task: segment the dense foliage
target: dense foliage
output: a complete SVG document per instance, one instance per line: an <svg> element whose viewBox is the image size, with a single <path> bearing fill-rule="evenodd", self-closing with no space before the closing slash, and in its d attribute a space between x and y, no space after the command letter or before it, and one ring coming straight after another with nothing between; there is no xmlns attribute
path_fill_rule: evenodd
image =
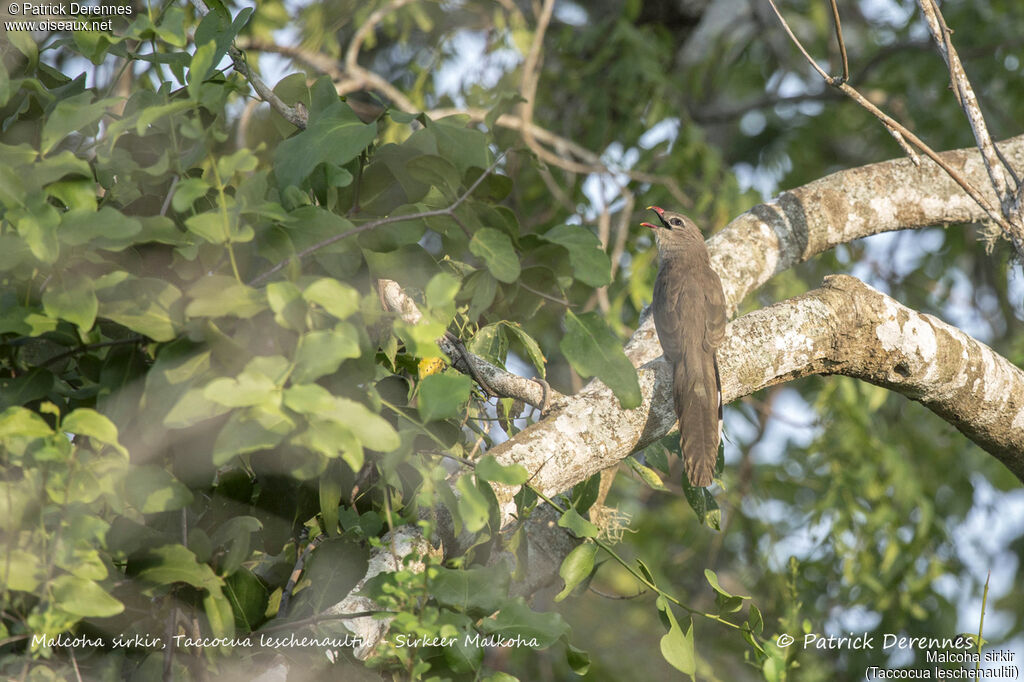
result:
<svg viewBox="0 0 1024 682"><path fill-rule="evenodd" d="M521 548L523 528L501 533L492 483L521 484L527 472L499 466L485 453L538 415L510 399L491 399L470 377L447 366L435 340L449 330L479 356L569 391L598 375L627 406L638 401L635 374L620 348L650 296L654 256L646 234L609 232L608 221L635 224L632 200L683 206L702 224L716 229L757 200L736 181L732 170L747 162L759 181L801 183L835 169L898 155L888 135L859 110L824 96L756 10L725 26L659 3L561 3L546 37L535 121L598 154L612 172L568 174L536 157L517 130L498 123L519 104L519 58L530 50L535 18L512 3L408 3L380 18L358 58L405 94L418 111L406 112L362 92L341 99L331 78L304 66L271 85L285 103L309 112L304 131L254 101L250 82L230 66L233 41L255 68L297 11L295 45L339 59L379 4L339 1L293 6L260 2L257 11L214 2L208 15L183 2L139 9L110 33L8 34L0 74L0 559L0 672L14 676L158 677L264 670L282 656L302 667L339 666L354 679L369 667L410 677L559 679L588 670L596 678L671 676L676 668L709 676L824 679L880 661L864 652L785 651L770 644L778 633L860 630L946 636L956 634L958 597L942 584L977 590L950 533L971 512L973 491L1009 486L1013 477L919 405L851 380L819 379L773 390L731 409L724 484L715 503L684 489L674 456L659 444L630 459L604 504L620 508L606 528L596 526L599 481L589 481L561 499L560 523L584 541L561 566L562 584L529 602L516 589L530 557L494 563L492 555ZM1024 359L1006 249L989 256L970 229L907 235L898 263L856 243L772 280L744 309L802 292L831 272L853 270L917 309L951 317L1017 363ZM939 58L923 50L909 4L890 16L851 16L847 30L853 63L868 64L880 97L930 134L938 149L971 142L948 95ZM173 657L154 640L299 636L345 638L344 621L321 613L347 596L394 530L409 524L438 540L437 507L449 513L462 551L445 559L426 548L363 587L379 616L393 616L387 641L365 664L346 647L315 648L181 645ZM982 25L960 47L987 59L973 76L994 105L997 132L1023 131L1019 64L1006 51L1022 21L997 21L1011 3L949 3L949 24ZM397 280L424 313L413 325L381 307L377 280ZM818 6L789 10L826 55L830 17ZM992 598L1006 624L995 640L1020 630L1024 606L1012 589ZM467 636L528 639L533 644L505 649L464 645ZM629 595L656 585L666 595L608 602L578 587ZM456 638L458 646L401 647L399 638ZM516 499L518 517L527 519L541 501L529 488ZM711 618L689 618L666 594ZM103 642L65 647L57 636ZM874 66L906 51L891 70ZM644 652L627 662L616 649ZM455 107L486 116L446 115Z"/></svg>

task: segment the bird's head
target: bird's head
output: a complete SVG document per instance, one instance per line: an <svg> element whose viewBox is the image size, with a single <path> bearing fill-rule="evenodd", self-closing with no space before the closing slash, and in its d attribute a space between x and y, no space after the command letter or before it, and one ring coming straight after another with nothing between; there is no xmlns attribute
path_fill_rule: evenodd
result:
<svg viewBox="0 0 1024 682"><path fill-rule="evenodd" d="M688 227L694 230L699 234L699 230L693 222L683 214L671 211L667 211L657 206L648 206L648 210L654 211L658 218L660 225L644 222L640 225L652 229L658 241L667 240L676 241Z"/></svg>

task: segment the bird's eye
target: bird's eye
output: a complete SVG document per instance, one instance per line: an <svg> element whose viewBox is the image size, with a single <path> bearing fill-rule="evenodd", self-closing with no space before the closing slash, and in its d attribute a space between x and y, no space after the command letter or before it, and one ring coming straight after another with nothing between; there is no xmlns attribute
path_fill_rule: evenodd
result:
<svg viewBox="0 0 1024 682"><path fill-rule="evenodd" d="M670 221L672 225L677 226L677 227L682 225L682 224L681 220L677 218L674 218Z"/></svg>

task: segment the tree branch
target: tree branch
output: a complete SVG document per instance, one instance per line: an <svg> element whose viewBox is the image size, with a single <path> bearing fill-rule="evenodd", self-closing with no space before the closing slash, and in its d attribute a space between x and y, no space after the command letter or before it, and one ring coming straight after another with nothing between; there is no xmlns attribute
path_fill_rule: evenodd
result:
<svg viewBox="0 0 1024 682"><path fill-rule="evenodd" d="M959 103L965 113L986 166L991 183L999 198L1005 224L1000 223L1008 237L1016 246L1019 254L1024 258L1024 226L1017 194L1020 189L1015 182L1016 175L1011 169L1009 177L989 133L979 103L951 39L952 31L948 28L935 0L918 0L938 50L949 67L951 81Z"/></svg>
<svg viewBox="0 0 1024 682"><path fill-rule="evenodd" d="M553 404L557 405L564 400L564 396L547 388L537 381L524 378L508 372L465 350L461 344L456 344L447 334L436 340L442 351L448 355L456 369L472 376L486 388L489 388L503 397L515 398L542 410ZM422 314L415 303L395 281L382 279L378 281L379 290L386 308L396 313L407 323L416 324L422 319Z"/></svg>
<svg viewBox="0 0 1024 682"><path fill-rule="evenodd" d="M827 277L823 287L800 297L750 313L730 324L725 342L718 350L724 400L728 403L766 387L813 374L845 374L894 390L925 405L999 460L1024 482L1024 371L957 328L907 308L848 275ZM531 474L531 485L546 494L556 495L664 436L676 422L671 396L672 377L668 364L660 356L644 365L638 373L644 400L639 408L624 411L608 388L595 381L546 418L489 451L503 464L522 464ZM506 488L497 492L501 502L510 500L516 489Z"/></svg>
<svg viewBox="0 0 1024 682"><path fill-rule="evenodd" d="M228 48L228 53L232 60L235 70L242 74L250 83L259 96L290 123L301 129L305 129L308 122L308 114L303 106L292 107L283 102L266 84L258 74L249 67L244 54L233 45ZM201 16L206 16L210 11L204 0L195 0L195 5Z"/></svg>

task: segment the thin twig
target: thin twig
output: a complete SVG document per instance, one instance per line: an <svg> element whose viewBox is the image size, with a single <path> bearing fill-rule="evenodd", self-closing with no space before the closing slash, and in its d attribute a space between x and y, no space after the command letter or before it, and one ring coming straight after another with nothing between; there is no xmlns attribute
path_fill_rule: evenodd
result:
<svg viewBox="0 0 1024 682"><path fill-rule="evenodd" d="M830 0L833 16L838 47L840 52L842 68L842 74L841 78L844 83L849 81L849 67L847 53L842 31L839 13L837 5L837 0Z"/></svg>
<svg viewBox="0 0 1024 682"><path fill-rule="evenodd" d="M320 534L308 543L298 557L291 573L287 584L283 589L279 605L277 617L283 617L287 615L290 605L291 597L304 568L305 563L312 552L327 538L327 534Z"/></svg>
<svg viewBox="0 0 1024 682"><path fill-rule="evenodd" d="M621 595L606 593L590 585L588 586L588 590L603 598L611 600L633 600L646 594L648 590L641 590L635 594L631 595Z"/></svg>
<svg viewBox="0 0 1024 682"><path fill-rule="evenodd" d="M570 307L571 305L569 301L545 293L527 285L523 281L519 281L518 285L524 289L540 297L565 307Z"/></svg>
<svg viewBox="0 0 1024 682"><path fill-rule="evenodd" d="M400 222L443 216L454 216L454 212L470 197L488 175L494 171L504 157L502 152L495 160L472 184L469 188L450 205L445 208L377 219L341 233L324 239L282 260L250 281L249 286L258 286L275 273L294 261L299 261L321 249L348 237L385 225Z"/></svg>
<svg viewBox="0 0 1024 682"><path fill-rule="evenodd" d="M43 362L39 367L46 367L70 356L105 347L121 345L137 344L146 340L141 336L132 337L88 344L83 345L72 349L54 356Z"/></svg>

